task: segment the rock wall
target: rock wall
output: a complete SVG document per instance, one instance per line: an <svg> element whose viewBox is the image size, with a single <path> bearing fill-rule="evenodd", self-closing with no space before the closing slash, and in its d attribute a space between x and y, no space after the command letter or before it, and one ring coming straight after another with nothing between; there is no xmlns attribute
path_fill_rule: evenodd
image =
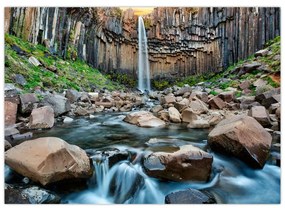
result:
<svg viewBox="0 0 285 208"><path fill-rule="evenodd" d="M215 8L195 8L162 7L154 9L151 14L144 16L145 24L147 30L151 76L166 76L179 77L194 74L200 74L212 71L217 72L238 61L247 57L263 47L264 43L280 34L280 8L255 8L251 7ZM35 43L43 43L44 39L49 39L52 49L65 58L71 54L77 58L85 60L90 64L104 72L126 72L136 77L137 71L138 48L137 31L137 17L131 9L122 12L119 8L61 8L47 7L43 8L21 7L5 8L5 31Z"/></svg>

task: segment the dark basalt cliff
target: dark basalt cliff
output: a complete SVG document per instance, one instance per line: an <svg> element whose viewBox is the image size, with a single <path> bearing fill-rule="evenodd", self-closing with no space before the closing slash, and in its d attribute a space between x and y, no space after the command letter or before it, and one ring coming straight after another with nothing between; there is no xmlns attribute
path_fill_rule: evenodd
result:
<svg viewBox="0 0 285 208"><path fill-rule="evenodd" d="M200 74L212 71L219 71L236 62L247 57L263 47L264 43L280 34L280 8L251 8L247 7L241 8L194 8L162 7L154 9L152 13L144 17L148 38L149 58L152 77L157 76L175 76L179 77L194 74ZM137 17L131 9L122 12L119 8L58 8L48 7L42 8L19 7L15 8L5 8L5 31L28 40L34 43L43 43L44 40L48 39L53 49L60 55L65 57L69 54L78 58L85 60L90 64L99 69L106 72L126 72L136 77L138 55L137 24Z"/></svg>

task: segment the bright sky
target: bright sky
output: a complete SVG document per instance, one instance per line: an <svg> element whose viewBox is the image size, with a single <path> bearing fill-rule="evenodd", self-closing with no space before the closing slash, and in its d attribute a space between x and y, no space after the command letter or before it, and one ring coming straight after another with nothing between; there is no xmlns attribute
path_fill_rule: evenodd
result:
<svg viewBox="0 0 285 208"><path fill-rule="evenodd" d="M154 8L155 7L120 7L121 9L125 11L126 10L130 8L133 10L134 10L134 14L139 16L144 15L151 13Z"/></svg>

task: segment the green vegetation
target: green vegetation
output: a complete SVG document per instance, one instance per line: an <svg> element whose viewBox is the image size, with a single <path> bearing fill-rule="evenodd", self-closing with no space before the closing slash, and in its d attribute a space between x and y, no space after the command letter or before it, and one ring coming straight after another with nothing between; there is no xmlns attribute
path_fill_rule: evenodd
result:
<svg viewBox="0 0 285 208"><path fill-rule="evenodd" d="M266 77L265 79L268 83L270 85L275 88L280 87L280 83L275 82L270 76Z"/></svg>
<svg viewBox="0 0 285 208"><path fill-rule="evenodd" d="M152 85L155 89L160 90L162 90L171 86L171 85L168 80L153 80Z"/></svg>
<svg viewBox="0 0 285 208"><path fill-rule="evenodd" d="M67 60L60 59L56 56L50 54L48 50L43 45L35 45L11 35L5 34L5 83L14 83L13 78L15 74L22 74L28 83L23 87L25 91L30 91L38 86L44 89L52 89L58 91L70 88L78 90L92 91L95 88L100 89L104 87L110 90L123 89L123 86L110 80L100 73L98 69L93 68L89 66L84 62L76 59L72 53L76 50L71 48L68 52ZM32 56L39 60L42 65L36 67L27 60ZM25 52L25 56L20 56L11 48L16 45Z"/></svg>

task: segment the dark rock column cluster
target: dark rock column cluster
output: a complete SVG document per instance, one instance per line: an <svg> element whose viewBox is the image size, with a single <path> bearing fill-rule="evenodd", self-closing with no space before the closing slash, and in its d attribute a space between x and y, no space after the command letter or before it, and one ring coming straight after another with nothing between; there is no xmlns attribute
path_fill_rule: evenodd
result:
<svg viewBox="0 0 285 208"><path fill-rule="evenodd" d="M219 71L240 60L244 59L263 47L266 41L280 35L280 8L260 7L211 7L195 8L161 7L154 9L152 13L144 16L145 24L148 36L149 58L152 77L161 76L181 77L194 74L200 74ZM136 77L138 49L137 38L137 17L131 9L123 11L116 7L108 8L59 8L47 7L41 8L23 7L5 8L5 31L35 43L41 43L45 40L49 40L50 51L56 53L65 58L80 59L105 72L124 72Z"/></svg>

